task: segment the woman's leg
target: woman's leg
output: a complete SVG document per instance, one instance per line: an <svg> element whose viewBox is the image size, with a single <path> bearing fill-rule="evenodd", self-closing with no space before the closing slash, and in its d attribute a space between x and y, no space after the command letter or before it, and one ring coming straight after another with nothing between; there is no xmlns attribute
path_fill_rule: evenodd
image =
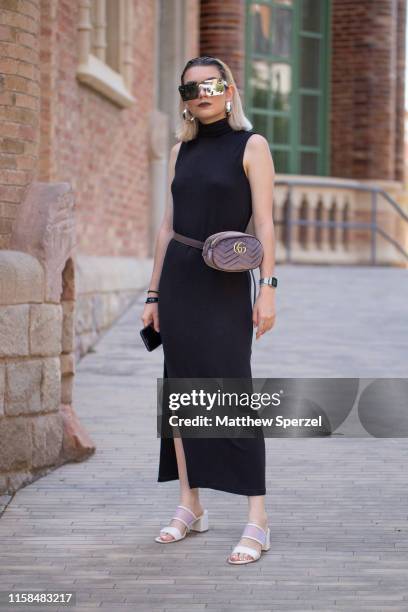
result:
<svg viewBox="0 0 408 612"><path fill-rule="evenodd" d="M192 510L195 514L197 516L201 515L203 511L199 498L199 489L197 488L191 489L189 485L183 444L181 437L174 437L174 442L178 469L180 488L180 504L185 506ZM179 528L182 534L183 534L187 527L180 521L176 519L172 519L169 525ZM164 533L160 536L162 540L166 540L166 541L174 539L173 535Z"/></svg>
<svg viewBox="0 0 408 612"><path fill-rule="evenodd" d="M260 496L248 496L248 522L253 522L260 526L266 530L268 521L265 505L265 495ZM247 538L242 538L238 544L252 547L260 551L262 546L254 540ZM250 555L243 553L235 553L229 557L234 561L247 559L251 559Z"/></svg>

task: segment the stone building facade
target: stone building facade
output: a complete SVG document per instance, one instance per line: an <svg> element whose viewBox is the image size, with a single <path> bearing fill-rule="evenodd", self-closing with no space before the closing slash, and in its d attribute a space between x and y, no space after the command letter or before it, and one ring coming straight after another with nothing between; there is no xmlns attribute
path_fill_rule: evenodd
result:
<svg viewBox="0 0 408 612"><path fill-rule="evenodd" d="M186 60L200 54L217 55L231 66L247 113L255 128L269 139L277 173L275 216L277 227L277 261L285 261L285 229L288 219L287 180L299 179L302 184L292 186L292 218L325 221L369 219L371 194L356 187L375 182L405 207L404 148L405 0L266 0L260 3L238 0L2 0L0 14L0 492L12 492L67 460L81 460L95 450L71 404L76 363L145 287L150 276L154 241L166 201L168 157L179 118L177 85ZM353 234L342 228L298 228L294 233L292 249L298 261L354 263L365 261L369 242L368 233ZM401 243L408 240L405 226L392 215L384 202L378 202L378 217ZM391 246L382 243L379 249L381 263L401 263Z"/></svg>

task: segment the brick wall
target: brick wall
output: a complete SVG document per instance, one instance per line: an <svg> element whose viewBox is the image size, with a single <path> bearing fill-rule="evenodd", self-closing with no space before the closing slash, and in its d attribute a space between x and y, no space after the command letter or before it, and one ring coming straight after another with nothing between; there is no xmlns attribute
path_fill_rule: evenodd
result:
<svg viewBox="0 0 408 612"><path fill-rule="evenodd" d="M21 0L3 0L1 7L0 44L0 116L1 128L0 151L0 250L8 247L13 224L19 206L27 187L36 175L38 158L40 92L38 62L39 46L40 0L32 0L28 2Z"/></svg>
<svg viewBox="0 0 408 612"><path fill-rule="evenodd" d="M149 118L152 109L155 53L153 30L155 26L155 2L134 0L134 20L132 36L134 43L134 74L132 92L137 104L124 110L77 80L79 1L63 0L52 2L45 0L3 0L0 31L0 119L2 126L0 157L0 248L8 247L13 222L27 186L34 179L50 182L67 181L72 184L76 197L76 213L78 232L78 251L85 254L104 255L147 256L150 215L149 170Z"/></svg>
<svg viewBox="0 0 408 612"><path fill-rule="evenodd" d="M40 178L51 181L70 181L76 195L76 215L78 223L78 251L84 254L133 256L144 257L148 252L149 204L149 117L152 109L155 53L153 32L155 3L148 0L134 0L134 22L132 36L134 43L134 73L132 93L137 104L124 110L77 80L79 1L59 0L55 12L51 11L49 2L45 2L41 33L41 62L43 101L41 121L42 144L41 149Z"/></svg>
<svg viewBox="0 0 408 612"><path fill-rule="evenodd" d="M332 33L331 130L331 175L361 179L400 179L402 174L403 138L403 119L402 104L405 64L404 58L405 0L332 0Z"/></svg>

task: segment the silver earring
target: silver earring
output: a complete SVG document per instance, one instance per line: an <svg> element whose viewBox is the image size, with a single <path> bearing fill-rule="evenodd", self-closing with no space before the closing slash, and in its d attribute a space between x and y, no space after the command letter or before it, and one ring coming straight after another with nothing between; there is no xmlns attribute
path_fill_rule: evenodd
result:
<svg viewBox="0 0 408 612"><path fill-rule="evenodd" d="M227 115L230 115L232 110L232 106L231 101L228 100L226 103L226 111Z"/></svg>
<svg viewBox="0 0 408 612"><path fill-rule="evenodd" d="M182 113L183 117L184 120L188 120L192 122L193 121L195 120L195 117L190 113L191 116L189 118L188 115L189 111L187 107L185 107Z"/></svg>

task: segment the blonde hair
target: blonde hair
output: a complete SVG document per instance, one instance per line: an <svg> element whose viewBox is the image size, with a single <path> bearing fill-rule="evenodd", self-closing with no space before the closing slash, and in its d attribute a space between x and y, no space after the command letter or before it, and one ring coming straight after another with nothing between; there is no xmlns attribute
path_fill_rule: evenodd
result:
<svg viewBox="0 0 408 612"><path fill-rule="evenodd" d="M230 127L235 130L251 130L253 126L244 113L239 92L232 74L231 70L227 64L218 58L210 56L199 56L188 61L183 70L181 77L181 84L183 84L184 75L187 69L196 65L213 65L217 66L222 76L228 84L234 86L231 102L231 113L227 116ZM194 139L197 135L198 131L198 121L195 117L194 121L184 120L182 113L184 109L184 103L180 96L179 109L180 114L179 123L175 132L175 136L178 140L187 141Z"/></svg>

